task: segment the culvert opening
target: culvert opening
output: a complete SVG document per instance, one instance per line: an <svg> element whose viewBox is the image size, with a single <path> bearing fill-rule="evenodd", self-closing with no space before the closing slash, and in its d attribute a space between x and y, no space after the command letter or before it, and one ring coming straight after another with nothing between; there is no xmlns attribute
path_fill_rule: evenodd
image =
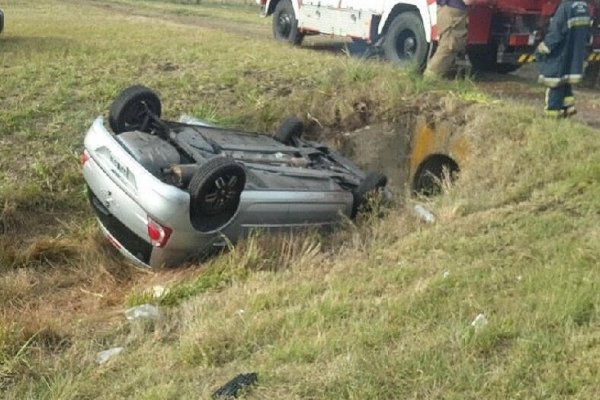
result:
<svg viewBox="0 0 600 400"><path fill-rule="evenodd" d="M413 184L413 193L418 195L433 196L441 193L444 185L450 183L456 179L460 170L459 165L449 156L442 154L432 154L419 165L414 175Z"/></svg>

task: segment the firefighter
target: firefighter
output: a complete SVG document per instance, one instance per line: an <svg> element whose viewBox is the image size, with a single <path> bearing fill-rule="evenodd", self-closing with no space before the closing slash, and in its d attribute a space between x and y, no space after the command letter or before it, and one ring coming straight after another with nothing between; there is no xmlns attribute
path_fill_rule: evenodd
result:
<svg viewBox="0 0 600 400"><path fill-rule="evenodd" d="M539 81L547 86L545 102L545 115L558 118L573 116L576 112L572 88L572 84L577 84L582 80L587 45L589 41L589 36L591 21L587 3L580 0L562 0L551 20L547 33L542 42L538 45L536 59L538 60L540 72Z"/></svg>
<svg viewBox="0 0 600 400"><path fill-rule="evenodd" d="M472 5L490 5L495 3L495 0L437 0L437 27L439 31L438 47L430 60L424 73L424 77L437 78L449 76L455 66L455 61L457 56L465 52L467 44L467 29L468 7Z"/></svg>

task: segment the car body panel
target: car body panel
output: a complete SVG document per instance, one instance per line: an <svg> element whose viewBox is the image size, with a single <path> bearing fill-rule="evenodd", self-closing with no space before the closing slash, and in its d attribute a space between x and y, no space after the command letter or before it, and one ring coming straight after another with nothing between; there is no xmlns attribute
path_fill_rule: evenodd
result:
<svg viewBox="0 0 600 400"><path fill-rule="evenodd" d="M83 164L83 174L89 189L90 200L104 234L123 255L138 265L153 266L172 266L238 239L257 229L278 230L335 224L352 214L354 197L350 190L341 187L337 181L344 179L357 182L365 175L351 161L343 159L348 168L339 163L339 171L289 167L256 163L245 163L249 182L241 195L238 210L228 223L219 229L211 232L199 232L193 228L190 218L190 194L185 190L164 182L135 159L141 157L104 126L104 118L98 117L87 132L84 143L89 159ZM221 130L197 123L211 145L217 144L224 156L240 157L239 152L262 154L266 157L286 157L280 150L287 150L311 156L319 152L309 145L299 148L284 145L267 136L250 133ZM164 247L151 246L147 228L148 217L173 231ZM340 156L332 152L332 159Z"/></svg>

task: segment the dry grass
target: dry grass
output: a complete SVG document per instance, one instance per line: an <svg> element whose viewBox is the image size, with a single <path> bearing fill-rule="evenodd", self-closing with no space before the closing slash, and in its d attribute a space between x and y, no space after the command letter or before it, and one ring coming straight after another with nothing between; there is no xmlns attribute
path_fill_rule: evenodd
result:
<svg viewBox="0 0 600 400"><path fill-rule="evenodd" d="M0 37L2 74L0 205L3 234L0 241L0 389L6 399L135 398L208 398L214 389L240 372L258 371L260 385L243 397L249 399L532 398L596 398L598 391L600 279L596 261L600 258L598 219L600 193L597 131L569 121L547 121L535 116L532 109L495 102L477 92L470 82L453 82L434 87L412 74L380 63L359 61L305 49L291 49L256 37L246 38L200 26L182 25L170 17L158 23L149 16L121 15L114 9L63 2L14 1L6 1L7 31ZM374 122L401 120L417 113L447 119L449 109L456 111L473 150L457 184L447 186L443 196L424 202L438 216L435 224L422 224L411 212L413 199L392 207L383 218L370 217L328 235L313 232L286 237L256 236L208 262L176 270L142 272L126 264L101 240L82 194L82 182L76 162L84 130L95 115L105 112L115 92L136 81L158 88L164 98L167 118L184 111L228 125L270 131L282 116L294 114L315 119L314 135L328 135ZM153 323L127 324L121 313L127 306L149 301L159 305L165 317ZM119 345L127 350L101 367L94 362L95 352ZM490 322L480 330L469 324L481 312ZM156 285L166 285L170 291L155 299L148 293ZM143 14L172 6L143 3ZM368 105L368 119L355 115L358 103Z"/></svg>

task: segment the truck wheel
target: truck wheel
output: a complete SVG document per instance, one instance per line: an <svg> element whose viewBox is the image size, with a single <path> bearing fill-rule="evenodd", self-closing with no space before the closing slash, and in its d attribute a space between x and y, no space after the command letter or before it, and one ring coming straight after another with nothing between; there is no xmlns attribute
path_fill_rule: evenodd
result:
<svg viewBox="0 0 600 400"><path fill-rule="evenodd" d="M136 85L128 88L121 92L113 102L109 112L109 125L115 134L136 130L150 133L152 119L150 113L160 118L161 113L161 103L157 94L147 87L140 85Z"/></svg>
<svg viewBox="0 0 600 400"><path fill-rule="evenodd" d="M246 180L246 174L242 165L226 157L215 157L203 164L194 175L189 183L188 190L190 194L190 219L193 227L200 232L210 232L221 229L229 223L238 210L241 196Z"/></svg>
<svg viewBox="0 0 600 400"><path fill-rule="evenodd" d="M381 173L375 172L369 172L357 188L353 191L354 201L352 212L352 219L361 211L368 211L368 198L387 186L387 177Z"/></svg>
<svg viewBox="0 0 600 400"><path fill-rule="evenodd" d="M497 50L497 46L493 45L489 45L481 48L474 48L468 49L469 60L475 72L494 72L502 74L513 72L519 69L522 66L519 64L497 63L496 58Z"/></svg>
<svg viewBox="0 0 600 400"><path fill-rule="evenodd" d="M413 63L419 68L424 67L428 52L428 46L422 21L419 15L414 12L403 12L395 17L388 29L382 46L386 59L393 62L401 64L406 64Z"/></svg>
<svg viewBox="0 0 600 400"><path fill-rule="evenodd" d="M276 40L290 43L294 45L300 45L304 37L304 36L298 29L298 22L292 4L290 0L280 0L276 6L272 18L272 25L273 35Z"/></svg>
<svg viewBox="0 0 600 400"><path fill-rule="evenodd" d="M585 69L582 82L582 86L593 89L597 87L600 82L600 63L590 63Z"/></svg>
<svg viewBox="0 0 600 400"><path fill-rule="evenodd" d="M287 117L283 122L279 128L274 136L275 140L276 140L283 144L290 146L296 146L295 140L300 138L304 130L304 125L303 121L298 118L294 117Z"/></svg>

